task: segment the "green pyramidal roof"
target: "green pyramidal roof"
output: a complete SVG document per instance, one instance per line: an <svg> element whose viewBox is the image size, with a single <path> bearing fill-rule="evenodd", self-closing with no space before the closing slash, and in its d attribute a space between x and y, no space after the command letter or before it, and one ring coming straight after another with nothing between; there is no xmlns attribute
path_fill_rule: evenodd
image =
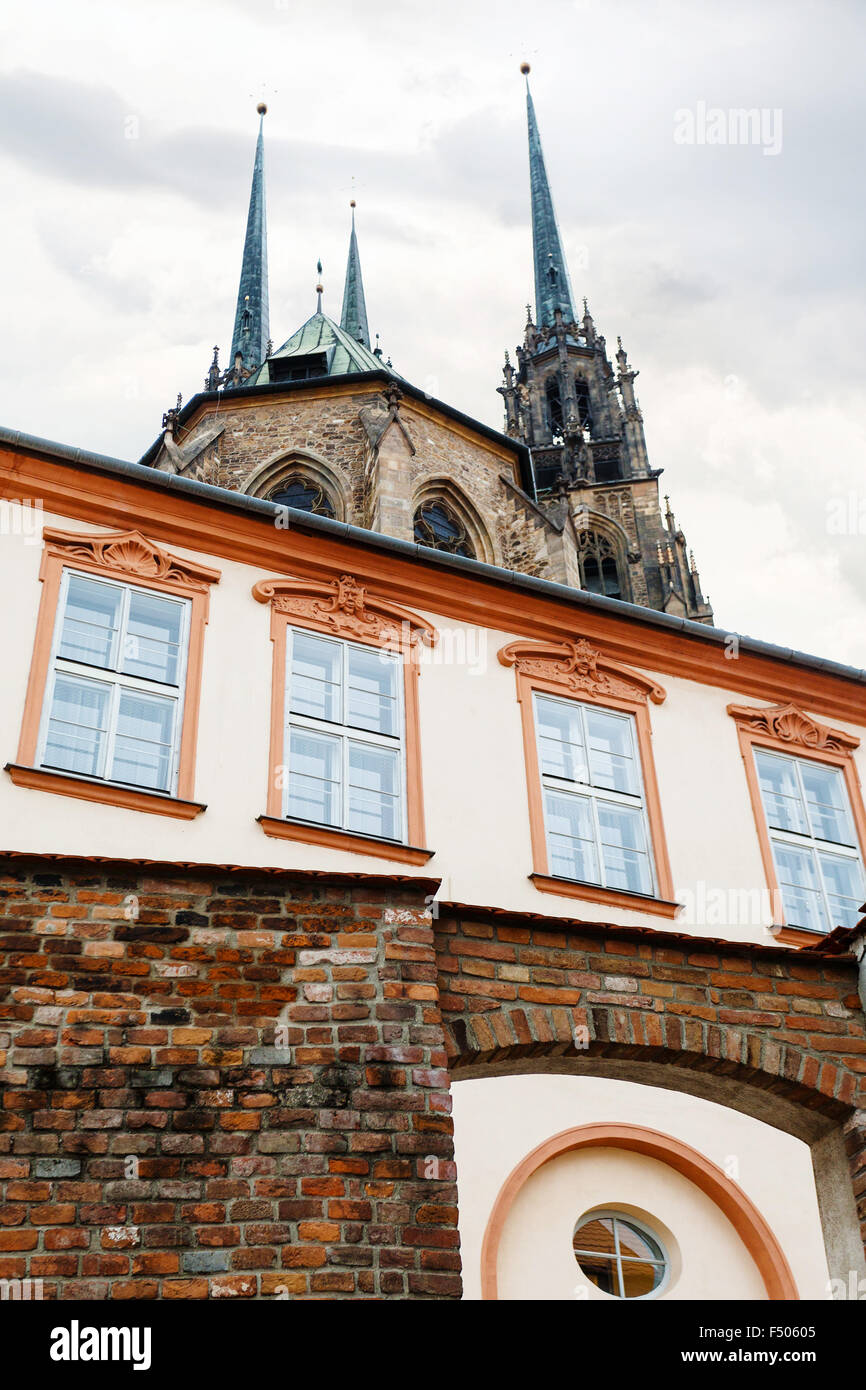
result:
<svg viewBox="0 0 866 1390"><path fill-rule="evenodd" d="M361 342L355 339L325 314L317 312L281 347L265 362L256 376L250 380L250 384L268 384L273 380L268 363L287 358L301 359L313 355L326 354L325 374L329 376L383 370L383 361Z"/></svg>

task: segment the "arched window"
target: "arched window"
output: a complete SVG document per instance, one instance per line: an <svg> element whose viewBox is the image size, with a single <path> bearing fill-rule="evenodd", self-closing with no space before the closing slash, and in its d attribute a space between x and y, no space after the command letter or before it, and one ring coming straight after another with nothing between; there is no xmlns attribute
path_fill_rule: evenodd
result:
<svg viewBox="0 0 866 1390"><path fill-rule="evenodd" d="M615 545L607 536L592 530L578 531L578 556L582 585L587 591L615 598L625 598Z"/></svg>
<svg viewBox="0 0 866 1390"><path fill-rule="evenodd" d="M465 527L457 515L443 502L437 499L426 502L416 511L414 519L414 538L419 544L458 555L474 558L474 550Z"/></svg>
<svg viewBox="0 0 866 1390"><path fill-rule="evenodd" d="M280 505L333 518L335 514L333 503L322 487L312 480L299 473L284 477L268 499Z"/></svg>
<svg viewBox="0 0 866 1390"><path fill-rule="evenodd" d="M557 375L552 375L547 379L546 386L547 412L548 427L552 435L557 436L563 435L563 413L559 381Z"/></svg>
<svg viewBox="0 0 866 1390"><path fill-rule="evenodd" d="M575 376L575 389L579 420L582 426L592 431L593 427L593 419L589 388L586 379L581 376Z"/></svg>

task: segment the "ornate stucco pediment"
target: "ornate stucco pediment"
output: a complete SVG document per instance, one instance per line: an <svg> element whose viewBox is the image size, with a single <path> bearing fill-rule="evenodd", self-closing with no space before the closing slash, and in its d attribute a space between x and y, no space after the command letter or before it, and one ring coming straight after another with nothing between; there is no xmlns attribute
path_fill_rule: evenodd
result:
<svg viewBox="0 0 866 1390"><path fill-rule="evenodd" d="M300 579L277 578L260 581L252 588L253 596L259 603L269 603L275 611L339 637L369 642L396 650L419 643L432 647L439 638L436 629L420 616L375 593L349 575L328 582Z"/></svg>
<svg viewBox="0 0 866 1390"><path fill-rule="evenodd" d="M765 734L781 742L807 749L813 749L845 753L859 746L859 739L851 734L823 725L793 704L761 708L729 704L726 710L740 725L752 733Z"/></svg>
<svg viewBox="0 0 866 1390"><path fill-rule="evenodd" d="M205 591L210 584L219 581L219 572L172 554L136 530L103 535L90 535L45 528L43 533L48 552L62 557L64 561L73 564L78 562L126 576L131 579L156 579L169 581L177 586L197 591Z"/></svg>
<svg viewBox="0 0 866 1390"><path fill-rule="evenodd" d="M630 699L650 700L656 704L662 703L666 696L665 690L655 682L630 668L606 656L586 639L581 638L575 641L549 642L522 640L511 643L499 650L498 659L502 665L513 666L520 675L553 682L562 686L563 690L595 697L609 696Z"/></svg>

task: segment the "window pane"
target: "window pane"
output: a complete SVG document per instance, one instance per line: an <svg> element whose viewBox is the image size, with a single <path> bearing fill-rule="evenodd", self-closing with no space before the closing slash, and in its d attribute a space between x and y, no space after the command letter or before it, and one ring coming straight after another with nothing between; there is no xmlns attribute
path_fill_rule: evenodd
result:
<svg viewBox="0 0 866 1390"><path fill-rule="evenodd" d="M399 759L396 750L349 742L349 829L383 838L396 839L400 838Z"/></svg>
<svg viewBox="0 0 866 1390"><path fill-rule="evenodd" d="M808 811L813 835L821 839L841 844L853 845L855 841L849 813L847 797L842 772L837 768L801 761L799 765L806 795Z"/></svg>
<svg viewBox="0 0 866 1390"><path fill-rule="evenodd" d="M638 1259L644 1261L664 1261L664 1255L660 1246L645 1233L638 1230L624 1221L617 1220L617 1231L619 1242L619 1252L622 1257Z"/></svg>
<svg viewBox="0 0 866 1390"><path fill-rule="evenodd" d="M341 690L343 649L339 644L305 634L294 632L292 639L292 666L290 696L290 709L296 713L333 722L341 722Z"/></svg>
<svg viewBox="0 0 866 1390"><path fill-rule="evenodd" d="M176 704L174 700L154 696L131 690L123 690L120 697L117 727L111 773L112 780L160 790L168 790L171 782L172 740Z"/></svg>
<svg viewBox="0 0 866 1390"><path fill-rule="evenodd" d="M121 669L128 674L169 684L177 684L180 665L180 642L183 614L182 604L133 588L130 592L129 617L123 643Z"/></svg>
<svg viewBox="0 0 866 1390"><path fill-rule="evenodd" d="M575 1233L573 1243L575 1251L607 1254L613 1256L616 1252L613 1218L598 1218L588 1221L579 1227Z"/></svg>
<svg viewBox="0 0 866 1390"><path fill-rule="evenodd" d="M542 773L584 783L589 782L583 743L579 711L577 707L537 697L536 703L539 750Z"/></svg>
<svg viewBox="0 0 866 1390"><path fill-rule="evenodd" d="M661 1284L665 1270L664 1265L655 1265L641 1262L624 1260L621 1265L621 1270L623 1285L623 1296L627 1298L637 1298L645 1296L650 1293Z"/></svg>
<svg viewBox="0 0 866 1390"><path fill-rule="evenodd" d="M774 839L773 846L786 915L789 925L820 932L827 931L826 916L813 852Z"/></svg>
<svg viewBox="0 0 866 1390"><path fill-rule="evenodd" d="M291 731L287 816L335 826L340 823L341 740L296 728Z"/></svg>
<svg viewBox="0 0 866 1390"><path fill-rule="evenodd" d="M366 650L349 647L348 704L347 723L352 726L367 729L387 735L396 735L398 731L397 681L398 663L394 656L372 649Z"/></svg>
<svg viewBox="0 0 866 1390"><path fill-rule="evenodd" d="M558 876L596 883L600 881L590 801L586 797L546 792L545 800L548 839L552 873Z"/></svg>
<svg viewBox="0 0 866 1390"><path fill-rule="evenodd" d="M112 667L115 635L118 627L122 590L117 587L74 575L70 575L59 650L59 656L65 659L102 667Z"/></svg>
<svg viewBox="0 0 866 1390"><path fill-rule="evenodd" d="M109 686L65 676L58 675L55 680L46 744L43 761L44 765L92 776L101 775L110 692Z"/></svg>
<svg viewBox="0 0 866 1390"><path fill-rule="evenodd" d="M795 767L792 760L757 752L755 756L763 802L769 825L774 828L801 833L808 833L808 825L797 780Z"/></svg>
<svg viewBox="0 0 866 1390"><path fill-rule="evenodd" d="M589 743L589 755L593 785L635 795L639 790L633 752L631 725L629 720L598 710L587 709L585 713Z"/></svg>
<svg viewBox="0 0 866 1390"><path fill-rule="evenodd" d="M652 888L642 815L636 808L600 801L597 804L606 886L634 892L650 893Z"/></svg>
<svg viewBox="0 0 866 1390"><path fill-rule="evenodd" d="M838 925L853 927L859 923L864 896L863 873L859 860L851 858L819 852L819 858L826 891L829 899L831 915L831 927Z"/></svg>

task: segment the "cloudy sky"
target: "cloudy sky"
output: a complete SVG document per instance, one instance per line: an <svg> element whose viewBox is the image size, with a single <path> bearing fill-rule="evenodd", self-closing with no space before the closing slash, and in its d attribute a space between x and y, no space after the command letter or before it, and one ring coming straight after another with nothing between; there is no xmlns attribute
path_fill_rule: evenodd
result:
<svg viewBox="0 0 866 1390"><path fill-rule="evenodd" d="M354 192L371 328L404 376L488 423L501 428L500 363L520 337L532 286L524 94L518 64L527 59L572 280L612 347L619 332L636 369L651 456L696 556L720 626L866 667L866 419L862 144L866 7L858 0L533 0L375 0L185 0L120 7L115 0L35 0L0 17L0 175L4 189L0 424L134 460L156 435L165 406L200 389L214 343L229 349L259 102L265 100L272 338L279 344L315 309L316 258L324 261L325 309L338 317ZM764 110L766 139L751 143L682 143L685 117L743 108Z"/></svg>

